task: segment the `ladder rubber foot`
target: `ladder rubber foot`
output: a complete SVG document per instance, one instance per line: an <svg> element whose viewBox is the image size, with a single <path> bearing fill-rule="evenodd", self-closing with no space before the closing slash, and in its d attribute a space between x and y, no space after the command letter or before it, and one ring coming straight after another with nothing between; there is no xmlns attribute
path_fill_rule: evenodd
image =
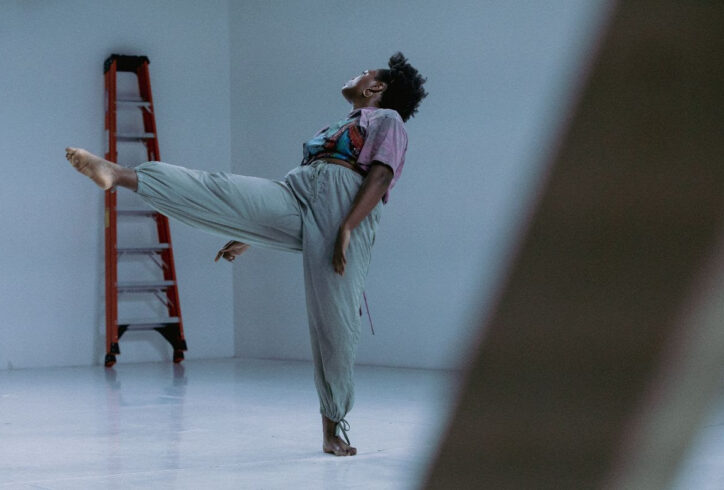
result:
<svg viewBox="0 0 724 490"><path fill-rule="evenodd" d="M116 354L120 354L120 351L119 344L114 342L114 343L111 344L110 353L109 355Z"/></svg>
<svg viewBox="0 0 724 490"><path fill-rule="evenodd" d="M112 367L116 362L116 356L112 354L107 354L105 358L105 367Z"/></svg>
<svg viewBox="0 0 724 490"><path fill-rule="evenodd" d="M175 363L179 363L183 361L184 359L184 354L182 350L174 350L173 357L173 362Z"/></svg>

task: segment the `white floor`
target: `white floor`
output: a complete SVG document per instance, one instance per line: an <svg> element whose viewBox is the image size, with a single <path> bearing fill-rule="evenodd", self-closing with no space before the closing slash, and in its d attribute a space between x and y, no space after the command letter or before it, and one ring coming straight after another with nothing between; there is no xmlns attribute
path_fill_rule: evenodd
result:
<svg viewBox="0 0 724 490"><path fill-rule="evenodd" d="M711 405L707 415L688 449L682 461L675 480L672 486L673 490L724 490L724 379L718 396Z"/></svg>
<svg viewBox="0 0 724 490"><path fill-rule="evenodd" d="M351 426L349 436L359 453L352 457L337 457L321 452L321 418L313 383L312 366L309 362L235 359L186 362L178 366L170 363L123 364L122 360L112 369L89 367L0 371L0 489L118 489L141 488L166 489L324 489L328 488L419 489L442 434L443 426L453 405L461 376L457 372L356 366L356 405L347 417ZM679 490L724 489L724 397L720 397L702 426L684 460L672 488Z"/></svg>
<svg viewBox="0 0 724 490"><path fill-rule="evenodd" d="M441 420L445 420L454 400L460 375L456 372L356 366L356 404L347 417L351 427L349 438L359 453L351 458L323 454L321 424L311 362L234 359L184 362L181 366L168 363L123 364L122 357L114 368L90 367L0 371L0 489L119 489L138 488L241 489L324 488L418 489L441 436Z"/></svg>

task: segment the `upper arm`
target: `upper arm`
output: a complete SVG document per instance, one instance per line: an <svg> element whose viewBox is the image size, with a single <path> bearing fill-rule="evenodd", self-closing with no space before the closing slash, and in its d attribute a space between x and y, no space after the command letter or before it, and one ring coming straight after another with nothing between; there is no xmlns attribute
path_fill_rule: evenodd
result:
<svg viewBox="0 0 724 490"><path fill-rule="evenodd" d="M391 166L383 162L375 160L373 161L368 173L368 177L371 177L387 183L391 182L394 176L394 172Z"/></svg>
<svg viewBox="0 0 724 490"><path fill-rule="evenodd" d="M366 130L365 141L357 160L361 164L370 166L370 171L375 167L380 166L387 167L392 173L394 177L404 164L404 157L407 147L407 135L402 121L399 116L388 112L381 112L380 115L371 117Z"/></svg>

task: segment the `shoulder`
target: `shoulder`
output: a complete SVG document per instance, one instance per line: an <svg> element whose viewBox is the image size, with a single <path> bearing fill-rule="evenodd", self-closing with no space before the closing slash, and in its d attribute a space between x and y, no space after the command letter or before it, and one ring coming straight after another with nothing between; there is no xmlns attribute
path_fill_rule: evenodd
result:
<svg viewBox="0 0 724 490"><path fill-rule="evenodd" d="M396 133L407 133L402 119L398 112L393 109L383 108L378 108L378 109L363 111L367 114L364 114L360 122L362 126L376 132L380 131L385 132L392 130Z"/></svg>
<svg viewBox="0 0 724 490"><path fill-rule="evenodd" d="M391 118L397 120L401 123L403 123L402 119L398 112L393 109L387 108L380 108L369 111L369 116L370 120L385 119Z"/></svg>

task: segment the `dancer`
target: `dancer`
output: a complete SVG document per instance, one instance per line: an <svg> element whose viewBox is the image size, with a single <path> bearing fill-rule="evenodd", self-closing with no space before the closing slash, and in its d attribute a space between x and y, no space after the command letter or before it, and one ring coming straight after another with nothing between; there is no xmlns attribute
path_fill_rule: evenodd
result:
<svg viewBox="0 0 724 490"><path fill-rule="evenodd" d="M345 118L320 130L303 145L303 158L300 165L288 172L280 181L220 172L206 172L161 162L145 162L133 168L123 167L78 148L66 147L66 157L74 167L105 190L118 186L132 190L152 207L167 216L208 232L232 239L215 256L232 261L252 245L302 253L308 322L314 365L314 379L319 399L323 430L323 452L340 456L357 454L347 435L349 425L345 417L354 404L353 365L360 334L360 306L377 226L391 190L401 175L407 147L407 136L403 123L416 114L420 101L428 95L422 86L426 81L401 53L397 52L388 61L389 69L366 70L343 86L341 92L353 108Z"/></svg>

